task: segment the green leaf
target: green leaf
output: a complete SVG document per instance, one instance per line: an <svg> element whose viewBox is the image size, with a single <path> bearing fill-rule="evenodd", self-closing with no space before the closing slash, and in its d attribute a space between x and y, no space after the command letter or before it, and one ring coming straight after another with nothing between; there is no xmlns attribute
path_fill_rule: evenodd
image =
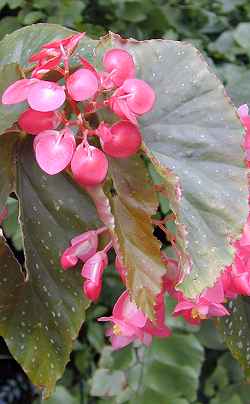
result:
<svg viewBox="0 0 250 404"><path fill-rule="evenodd" d="M115 227L114 231L119 243L119 253L128 271L127 285L134 300L151 319L155 316L153 308L155 300L155 296L161 291L162 277L165 273L166 269L160 258L160 243L153 235L153 227L151 221L151 216L155 214L157 210L158 204L157 196L153 189L153 184L150 178L142 156L137 155L127 159L109 159L109 172L112 179L112 190L108 195L112 211L115 221Z"/></svg>
<svg viewBox="0 0 250 404"><path fill-rule="evenodd" d="M46 404L78 404L79 402L77 398L72 396L67 389L63 386L59 385L60 386L57 386L54 393L51 398L49 398L46 402Z"/></svg>
<svg viewBox="0 0 250 404"><path fill-rule="evenodd" d="M18 202L15 198L9 197L7 201L7 204L8 214L7 218L3 221L2 226L4 233L5 237L10 238L16 250L22 250L23 248L23 244L22 233L20 225L19 218L18 220L19 210Z"/></svg>
<svg viewBox="0 0 250 404"><path fill-rule="evenodd" d="M245 372L247 378L250 379L250 339L249 335L250 323L250 297L238 297L236 300L229 302L229 309L231 313L229 317L222 318L218 321L219 329L225 341L233 356L239 361Z"/></svg>
<svg viewBox="0 0 250 404"><path fill-rule="evenodd" d="M16 135L12 133L10 133L0 137L0 213L5 205L9 194L13 191L14 187L15 175L15 169L14 167L15 163L16 151L16 147L18 139Z"/></svg>
<svg viewBox="0 0 250 404"><path fill-rule="evenodd" d="M188 44L165 40L139 42L129 41L121 41L119 36L110 34L102 40L103 46L117 46L126 48L134 57L138 70L138 76L148 82L156 90L157 102L152 111L141 120L145 144L145 150L160 175L171 207L177 217L177 245L181 254L181 266L186 279L180 287L188 297L195 297L206 287L212 286L224 266L231 263L233 254L230 239L239 237L248 212L248 190L245 170L243 161L244 157L241 147L244 132L232 105L225 95L223 86L210 71L205 61L194 47Z"/></svg>
<svg viewBox="0 0 250 404"><path fill-rule="evenodd" d="M250 51L250 42L249 44L250 38L250 23L240 23L237 27L234 32L234 37L237 42L240 46L248 51Z"/></svg>
<svg viewBox="0 0 250 404"><path fill-rule="evenodd" d="M7 129L11 127L17 120L20 114L24 109L23 104L11 105L4 105L0 102L0 136ZM21 78L20 71L16 63L12 63L0 67L0 101L1 99L3 93L8 86Z"/></svg>
<svg viewBox="0 0 250 404"><path fill-rule="evenodd" d="M163 340L155 339L151 347L147 348L142 347L136 348L137 355L131 355L126 368L124 368L122 360L120 370L125 378L123 386L119 385L119 391L113 393L116 398L116 402L124 402L119 400L123 392L129 389L130 393L130 404L152 404L150 403L171 404L175 403L182 404L186 404L195 400L198 387L198 380L203 360L203 348L194 336L184 334L176 333L172 336ZM110 378L119 370L117 361L112 360L103 362L101 357L100 366L106 363L106 367L98 369L94 375L92 387L91 394L103 398L107 395L106 390L106 384L97 382L96 376L98 376L98 382L103 374L108 374ZM112 358L118 354L110 350L109 354ZM134 351L131 345L126 350ZM115 368L114 372L114 364L116 364ZM119 374L122 381L122 376Z"/></svg>
<svg viewBox="0 0 250 404"><path fill-rule="evenodd" d="M30 137L21 145L17 166L17 193L19 201L25 253L26 275L22 274L17 263L7 250L2 246L1 262L2 268L0 291L0 333L4 338L12 354L21 365L34 384L43 388L45 398L51 393L56 381L62 374L72 349L73 341L77 336L84 318L84 312L88 305L83 296L81 288L82 284L81 277L78 271L74 270L65 272L60 268L59 259L61 253L67 246L72 237L90 228L94 228L99 225L95 209L88 196L72 182L71 178L66 174L60 174L56 176L49 176L42 172L34 160L32 144Z"/></svg>

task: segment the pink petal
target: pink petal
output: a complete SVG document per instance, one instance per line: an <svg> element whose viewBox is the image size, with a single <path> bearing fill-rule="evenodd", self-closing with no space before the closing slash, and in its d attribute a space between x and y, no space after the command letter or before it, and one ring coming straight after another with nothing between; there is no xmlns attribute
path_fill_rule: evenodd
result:
<svg viewBox="0 0 250 404"><path fill-rule="evenodd" d="M147 320L146 317L143 312L139 309L137 307L134 303L131 302L128 291L125 291L119 298L116 303L113 309L113 317L118 319L119 320L124 320L128 323L132 324L136 327L140 328L144 326Z"/></svg>
<svg viewBox="0 0 250 404"><path fill-rule="evenodd" d="M101 251L99 251L87 260L84 265L82 269L81 276L85 278L86 279L91 280L91 282L95 284L99 284L100 283L102 279L102 275L104 270L107 265L108 261L107 254Z"/></svg>
<svg viewBox="0 0 250 404"><path fill-rule="evenodd" d="M249 109L247 104L245 104L241 105L238 109L238 112L240 116L241 117L248 116Z"/></svg>
<svg viewBox="0 0 250 404"><path fill-rule="evenodd" d="M65 169L71 161L75 148L75 139L72 133L69 136L69 131L60 132L52 130L48 130L40 133L36 138L35 149L36 159L38 164L44 171L50 175L53 175L58 173Z"/></svg>
<svg viewBox="0 0 250 404"><path fill-rule="evenodd" d="M14 104L25 101L27 99L30 88L38 80L34 79L23 79L17 81L9 86L4 92L2 96L2 103L5 104Z"/></svg>
<svg viewBox="0 0 250 404"><path fill-rule="evenodd" d="M97 148L93 146L84 147L81 143L77 148L75 152L71 163L71 167L73 175L75 179L80 185L87 186L94 186L99 184L103 182L106 177L108 169L108 163L107 159L105 155L102 151Z"/></svg>
<svg viewBox="0 0 250 404"><path fill-rule="evenodd" d="M131 337L125 336L120 336L112 335L110 338L111 343L114 350L117 350L122 348L128 345L138 338L135 336L129 336Z"/></svg>
<svg viewBox="0 0 250 404"><path fill-rule="evenodd" d="M78 260L79 259L75 256L71 254L71 249L69 248L67 248L63 253L60 259L60 264L63 269L66 270L70 268L75 266L77 264Z"/></svg>
<svg viewBox="0 0 250 404"><path fill-rule="evenodd" d="M28 95L27 99L29 104L32 109L43 112L53 111L61 107L65 100L65 93L63 87L62 87L56 83L52 82L39 80L38 82L31 86Z"/></svg>
<svg viewBox="0 0 250 404"><path fill-rule="evenodd" d="M35 135L43 131L51 129L56 129L58 125L59 125L61 120L57 114L53 111L49 112L43 112L32 110L30 107L29 109L25 111L21 114L19 118L18 123L21 129L28 133Z"/></svg>
<svg viewBox="0 0 250 404"><path fill-rule="evenodd" d="M83 284L83 292L84 294L89 300L94 301L98 300L99 297L101 292L102 286L102 282L98 283L94 283L89 280L86 280Z"/></svg>
<svg viewBox="0 0 250 404"><path fill-rule="evenodd" d="M67 89L71 97L76 101L83 101L90 98L94 96L98 89L98 81L96 76L93 72L88 69L79 69L71 74L66 83Z"/></svg>
<svg viewBox="0 0 250 404"><path fill-rule="evenodd" d="M155 102L155 92L145 81L136 79L128 79L122 84L122 89L125 93L131 95L127 100L128 107L131 111L136 114L141 115L151 110Z"/></svg>
<svg viewBox="0 0 250 404"><path fill-rule="evenodd" d="M225 297L224 296L224 292L223 285L221 281L222 280L218 280L212 288L208 288L203 292L201 296L212 302L216 303L220 303L224 302Z"/></svg>
<svg viewBox="0 0 250 404"><path fill-rule="evenodd" d="M103 59L103 64L106 71L110 73L110 79L114 82L116 86L121 86L126 79L133 78L135 77L135 65L132 56L126 51L122 49L110 49L105 52Z"/></svg>

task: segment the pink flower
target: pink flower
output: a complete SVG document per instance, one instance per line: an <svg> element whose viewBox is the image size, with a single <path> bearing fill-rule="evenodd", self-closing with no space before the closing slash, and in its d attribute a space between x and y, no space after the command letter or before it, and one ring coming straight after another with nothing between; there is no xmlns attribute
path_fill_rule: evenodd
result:
<svg viewBox="0 0 250 404"><path fill-rule="evenodd" d="M120 49L116 49L112 48L114 49L107 50L104 55L103 60L103 64L106 72L108 72L108 75L106 75L106 80L104 78L104 84L105 86L105 81L110 80L114 83L114 85L118 87L122 85L126 79L133 79L135 76L135 67L134 62L132 57L129 53L124 50Z"/></svg>
<svg viewBox="0 0 250 404"><path fill-rule="evenodd" d="M69 57L75 49L78 43L86 33L80 33L60 40L56 40L52 42L43 45L41 50L37 53L32 55L29 60L29 62L33 62L38 63L36 67L33 71L31 76L40 78L39 77L51 70L55 69L65 57Z"/></svg>
<svg viewBox="0 0 250 404"><path fill-rule="evenodd" d="M54 175L60 172L66 168L70 163L74 153L76 145L74 135L69 128L67 128L61 131L47 130L42 132L37 135L34 140L34 148L37 162L41 169L45 171L48 175Z"/></svg>
<svg viewBox="0 0 250 404"><path fill-rule="evenodd" d="M29 108L21 114L18 120L18 123L21 129L30 134L35 135L43 131L52 129L56 129L59 125L61 121L60 117L55 111L45 112L36 111Z"/></svg>
<svg viewBox="0 0 250 404"><path fill-rule="evenodd" d="M155 92L145 81L137 79L127 79L114 93L110 99L105 102L117 115L130 121L132 124L137 125L137 117L151 110L155 102Z"/></svg>
<svg viewBox="0 0 250 404"><path fill-rule="evenodd" d="M96 301L99 297L102 287L102 276L104 270L108 264L108 260L107 253L103 251L100 251L96 253L86 261L82 269L81 275L85 280L83 286L83 290L85 295L89 300Z"/></svg>
<svg viewBox="0 0 250 404"><path fill-rule="evenodd" d="M56 83L48 81L45 81L33 78L34 79L25 79L19 80L14 83L7 88L4 92L2 98L2 103L7 105L19 103L27 100L30 107L34 110L42 112L46 112L53 111L59 108L64 103L65 99L65 95L64 88Z"/></svg>
<svg viewBox="0 0 250 404"><path fill-rule="evenodd" d="M148 339L152 338L152 336L156 336L162 338L163 338L167 337L171 335L171 331L165 324L165 310L164 295L165 294L161 293L157 296L156 301L156 303L154 308L155 310L155 315L156 319L155 323L152 322L148 319L143 329L144 333L148 335Z"/></svg>
<svg viewBox="0 0 250 404"><path fill-rule="evenodd" d="M73 238L71 241L71 246L66 249L63 253L60 260L62 268L65 270L77 264L79 260L83 262L87 261L91 257L96 253L98 244L98 232L94 230L91 230Z"/></svg>
<svg viewBox="0 0 250 404"><path fill-rule="evenodd" d="M107 174L108 168L108 162L106 157L104 153L96 147L81 143L77 148L72 159L71 164L71 168L74 179L81 185L86 186L94 186L99 184L103 182Z"/></svg>
<svg viewBox="0 0 250 404"><path fill-rule="evenodd" d="M84 101L94 96L98 89L99 84L96 76L91 70L82 68L78 70L71 74L67 80L66 85L69 94L73 100L78 101Z"/></svg>
<svg viewBox="0 0 250 404"><path fill-rule="evenodd" d="M114 324L113 325L112 328L108 329L107 334L110 338L112 345L114 349L119 349L127 345L136 339L140 339L143 343L147 344L148 342L147 337L146 339L142 329L146 325L147 319L143 312L130 300L128 291L125 291L119 298L114 306L112 316L108 317L102 317L97 320L100 321L108 321Z"/></svg>
<svg viewBox="0 0 250 404"><path fill-rule="evenodd" d="M121 121L114 124L110 127L103 122L98 126L97 133L100 138L103 151L107 154L113 157L118 158L127 158L135 154L139 150L142 141L142 137L138 127L134 125L128 121Z"/></svg>
<svg viewBox="0 0 250 404"><path fill-rule="evenodd" d="M222 303L224 303L225 299L222 281L220 280L211 288L207 288L197 299L193 300L186 299L184 295L175 308L174 313L175 317L181 315L185 318L185 320L192 324L199 324L201 320L207 319L213 317L221 317L229 314L229 313Z"/></svg>

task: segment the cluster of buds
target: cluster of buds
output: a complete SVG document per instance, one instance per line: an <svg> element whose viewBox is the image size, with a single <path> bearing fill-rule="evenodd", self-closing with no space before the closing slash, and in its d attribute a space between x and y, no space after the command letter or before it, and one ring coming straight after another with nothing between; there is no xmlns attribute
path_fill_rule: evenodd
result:
<svg viewBox="0 0 250 404"><path fill-rule="evenodd" d="M106 155L116 158L126 158L136 153L141 146L142 138L138 124L137 118L151 110L155 101L155 94L152 88L144 81L136 78L136 69L132 56L123 49L111 49L106 51L103 57L103 71L97 71L89 61L76 53L77 45L85 34L79 34L43 45L39 52L31 56L29 62L33 64L30 70L30 77L19 80L9 86L5 91L2 97L2 103L8 105L24 102L28 103L27 110L20 115L18 122L20 129L30 135L34 135L34 151L38 165L49 175L54 175L70 167L75 180L82 186L96 186L105 180L108 170L108 161ZM104 109L112 112L114 124L102 121L91 125L91 118L96 112ZM71 56L78 59L78 68L71 68ZM45 79L53 72L58 81L49 81Z"/></svg>

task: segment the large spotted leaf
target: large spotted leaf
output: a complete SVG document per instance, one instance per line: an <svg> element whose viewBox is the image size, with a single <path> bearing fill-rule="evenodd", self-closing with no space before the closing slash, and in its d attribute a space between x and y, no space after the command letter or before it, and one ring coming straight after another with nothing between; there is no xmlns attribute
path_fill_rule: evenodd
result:
<svg viewBox="0 0 250 404"><path fill-rule="evenodd" d="M33 382L44 389L44 396L49 395L56 381L62 374L72 348L73 341L77 336L83 320L87 303L83 296L81 288L81 277L77 270L62 272L59 263L59 256L66 247L72 237L90 228L94 228L99 225L95 208L88 196L74 184L67 175L47 176L38 167L34 159L31 141L24 141L20 147L17 165L17 195L19 199L22 228L25 252L25 266L26 270L23 274L8 250L2 245L1 268L0 301L0 333L4 338L12 354L23 367Z"/></svg>
<svg viewBox="0 0 250 404"><path fill-rule="evenodd" d="M250 297L238 297L236 300L229 302L229 308L231 315L227 317L220 319L218 323L219 327L226 344L235 358L239 361L245 372L246 377L250 380L250 337L249 333L250 327Z"/></svg>
<svg viewBox="0 0 250 404"><path fill-rule="evenodd" d="M144 135L145 149L162 178L166 195L171 198L170 204L177 216L178 241L181 249L181 260L183 275L188 275L180 287L188 297L196 297L206 286L212 286L224 266L231 262L233 252L230 246L230 239L239 237L249 209L247 205L248 195L246 174L243 164L244 157L241 147L244 132L235 110L226 96L222 85L208 67L206 62L192 45L168 40L156 40L141 42L130 40L123 40L117 35L111 34L101 40L100 53L107 47L123 47L132 54L136 63L138 76L150 83L156 92L157 100L152 112L140 120Z"/></svg>

